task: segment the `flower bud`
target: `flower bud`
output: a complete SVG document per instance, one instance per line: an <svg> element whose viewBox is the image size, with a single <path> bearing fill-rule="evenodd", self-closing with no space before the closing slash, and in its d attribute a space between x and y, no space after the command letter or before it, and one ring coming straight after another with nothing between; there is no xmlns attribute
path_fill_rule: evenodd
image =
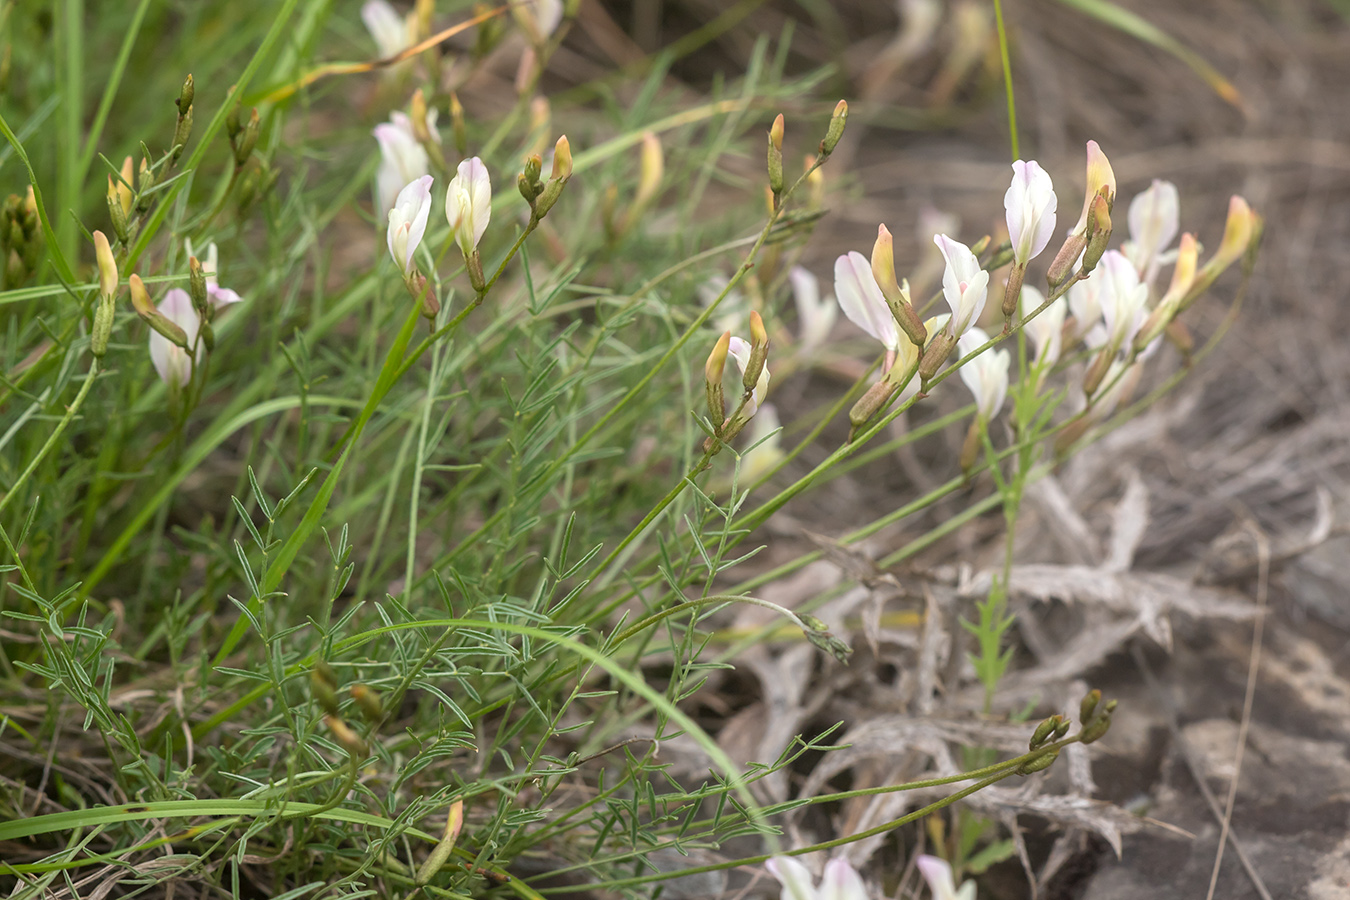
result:
<svg viewBox="0 0 1350 900"><path fill-rule="evenodd" d="M1087 159L1085 201L1080 218L1071 234L1090 237L1089 224L1088 220L1096 197L1100 196L1104 197L1108 213L1113 206L1116 190L1116 181L1110 162L1095 141L1087 141Z"/></svg>
<svg viewBox="0 0 1350 900"><path fill-rule="evenodd" d="M129 290L134 310L143 318L154 312L154 305L139 275L133 273L129 279Z"/></svg>
<svg viewBox="0 0 1350 900"><path fill-rule="evenodd" d="M131 156L126 156L120 170L120 181L114 181L118 200L124 216L130 215L133 205L133 191L132 186L135 173L133 160Z"/></svg>
<svg viewBox="0 0 1350 900"><path fill-rule="evenodd" d="M100 295L108 297L114 297L118 291L119 279L117 266L109 243L105 235L100 231L93 232L100 287Z"/></svg>
<svg viewBox="0 0 1350 900"><path fill-rule="evenodd" d="M194 111L195 107L189 106L186 112L180 113L176 123L171 154L171 161L176 162L181 155L191 135L193 125Z"/></svg>
<svg viewBox="0 0 1350 900"><path fill-rule="evenodd" d="M232 142L234 150L234 158L237 166L242 167L247 163L257 142L260 129L260 121L257 109L253 108L247 123L240 127Z"/></svg>
<svg viewBox="0 0 1350 900"><path fill-rule="evenodd" d="M377 724L382 720L384 713L379 695L366 685L360 683L351 685L349 692L364 716L372 724Z"/></svg>
<svg viewBox="0 0 1350 900"><path fill-rule="evenodd" d="M128 222L125 211L120 200L118 187L110 174L106 199L113 230L116 237L124 244L129 242Z"/></svg>
<svg viewBox="0 0 1350 900"><path fill-rule="evenodd" d="M1197 243L1193 235L1189 232L1182 235L1177 253L1177 257L1171 282L1157 306L1142 325L1134 342L1134 350L1141 351L1150 344L1175 320L1182 300L1188 293L1196 277L1197 255Z"/></svg>
<svg viewBox="0 0 1350 900"><path fill-rule="evenodd" d="M542 167L542 158L537 154L532 154L527 158L524 168L518 176L518 189L522 196L533 208L535 200L542 192L544 187L540 179L540 174Z"/></svg>
<svg viewBox="0 0 1350 900"><path fill-rule="evenodd" d="M413 93L410 105L410 118L413 134L417 140L425 145L433 142L427 119L428 109L422 89L418 88Z"/></svg>
<svg viewBox="0 0 1350 900"><path fill-rule="evenodd" d="M338 704L334 685L324 678L317 668L311 671L310 683L312 696L322 709L329 715L334 716L338 715Z"/></svg>
<svg viewBox="0 0 1350 900"><path fill-rule="evenodd" d="M649 131L642 133L638 184L634 202L634 211L641 211L655 198L660 188L664 172L663 152L661 142L655 133Z"/></svg>
<svg viewBox="0 0 1350 900"><path fill-rule="evenodd" d="M842 136L846 125L848 109L846 101L841 99L837 104L833 112L825 137L821 142L819 148L819 156L828 157L834 150Z"/></svg>
<svg viewBox="0 0 1350 900"><path fill-rule="evenodd" d="M1059 750L1056 749L1052 751L1020 765L1016 770L1019 775L1027 775L1047 769L1055 762L1059 754Z"/></svg>
<svg viewBox="0 0 1350 900"><path fill-rule="evenodd" d="M467 135L464 110L462 105L458 98L457 93L452 92L450 96L450 110L452 133L457 151L460 156L467 155Z"/></svg>
<svg viewBox="0 0 1350 900"><path fill-rule="evenodd" d="M918 370L924 390L929 381L933 378L939 368L947 359L957 343L957 337L944 331L933 337L928 344L920 360Z"/></svg>
<svg viewBox="0 0 1350 900"><path fill-rule="evenodd" d="M1110 204L1107 200L1104 189L1093 199L1088 226L1088 243L1084 253L1081 269L1082 274L1087 275L1093 271L1105 252L1112 232L1112 225L1110 215Z"/></svg>
<svg viewBox="0 0 1350 900"><path fill-rule="evenodd" d="M1035 750L1048 740L1062 720L1062 717L1058 715L1053 715L1040 722L1029 741L1029 750Z"/></svg>
<svg viewBox="0 0 1350 900"><path fill-rule="evenodd" d="M183 328L167 316L153 304L143 283L138 275L133 273L129 279L130 294L135 311L152 329L173 345L182 349L188 349L189 339Z"/></svg>
<svg viewBox="0 0 1350 900"><path fill-rule="evenodd" d="M556 143L551 174L551 178L566 180L571 177L573 169L573 160L567 135L561 135Z"/></svg>
<svg viewBox="0 0 1350 900"><path fill-rule="evenodd" d="M143 157L138 172L138 185L136 209L142 212L147 210L151 199L149 193L155 185L155 177L152 169L147 159Z"/></svg>
<svg viewBox="0 0 1350 900"><path fill-rule="evenodd" d="M332 733L335 740L353 757L359 759L363 759L369 754L369 748L366 742L361 738L341 719L334 714L324 716L325 723Z"/></svg>
<svg viewBox="0 0 1350 900"><path fill-rule="evenodd" d="M769 339L760 314L756 311L751 311L749 316L751 332L751 353L743 375L743 388L748 392L755 388L766 363L769 346Z"/></svg>
<svg viewBox="0 0 1350 900"><path fill-rule="evenodd" d="M1242 197L1235 195L1231 198L1221 246L1199 271L1192 286L1180 304L1180 310L1186 309L1213 284L1220 274L1232 264L1245 256L1252 245L1254 236L1259 236L1262 229L1258 224L1259 218Z"/></svg>
<svg viewBox="0 0 1350 900"><path fill-rule="evenodd" d="M194 80L192 75L188 74L180 90L180 96L175 102L180 115L185 115L192 106L195 94Z"/></svg>
<svg viewBox="0 0 1350 900"><path fill-rule="evenodd" d="M422 886L429 884L432 879L444 866L452 854L463 823L463 799L456 799L450 806L442 838L418 869L414 881L415 885Z"/></svg>
<svg viewBox="0 0 1350 900"><path fill-rule="evenodd" d="M209 305L209 299L205 273L202 265L196 256L190 256L189 261L189 292L194 308L203 316Z"/></svg>
<svg viewBox="0 0 1350 900"><path fill-rule="evenodd" d="M1060 286L1071 275L1074 265L1087 246L1087 239L1086 235L1073 234L1068 237L1054 258L1047 272L1047 284L1052 291Z"/></svg>
<svg viewBox="0 0 1350 900"><path fill-rule="evenodd" d="M720 429L725 411L725 398L722 384L725 364L732 335L729 330L723 333L716 343L705 364L705 387L709 419L716 428Z"/></svg>
<svg viewBox="0 0 1350 900"><path fill-rule="evenodd" d="M1093 689L1085 695L1080 704L1080 723L1086 724L1092 719L1101 700L1102 696L1100 689Z"/></svg>
<svg viewBox="0 0 1350 900"><path fill-rule="evenodd" d="M915 346L923 346L927 338L926 329L907 296L898 286L893 254L893 237L883 223L879 227L871 258L872 273L896 322Z"/></svg>
<svg viewBox="0 0 1350 900"><path fill-rule="evenodd" d="M886 377L873 384L855 404L850 411L849 420L855 429L862 427L887 406L898 385Z"/></svg>
<svg viewBox="0 0 1350 900"><path fill-rule="evenodd" d="M775 119L768 133L767 166L769 186L775 195L781 194L784 188L782 145L785 127L783 114L779 113Z"/></svg>

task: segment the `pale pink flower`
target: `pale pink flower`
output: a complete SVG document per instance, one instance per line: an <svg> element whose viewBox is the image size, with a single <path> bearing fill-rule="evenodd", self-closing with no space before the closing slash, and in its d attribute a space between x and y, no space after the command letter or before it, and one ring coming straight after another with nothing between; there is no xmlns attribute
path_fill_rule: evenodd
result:
<svg viewBox="0 0 1350 900"><path fill-rule="evenodd" d="M898 327L873 274L870 262L860 253L853 251L836 259L834 270L836 297L847 318L871 336L882 343L888 351L895 352L899 344Z"/></svg>
<svg viewBox="0 0 1350 900"><path fill-rule="evenodd" d="M411 120L406 114L397 111L391 114L391 121L376 126L373 133L379 144L381 155L381 162L377 175L377 189L380 214L388 211L393 205L403 186L429 173L429 158L427 152L414 135Z"/></svg>
<svg viewBox="0 0 1350 900"><path fill-rule="evenodd" d="M1148 293L1147 285L1141 282L1137 272L1129 260L1117 250L1105 253L1098 268L1101 272L1101 305L1106 334L1106 343L1114 349L1128 348L1145 318ZM1098 277L1095 271L1091 277Z"/></svg>
<svg viewBox="0 0 1350 900"><path fill-rule="evenodd" d="M1177 187L1171 182L1155 179L1149 188L1134 198L1130 205L1127 216L1130 238L1122 247L1122 251L1134 265L1142 280L1147 284L1153 281L1161 264L1166 261L1164 255L1179 231L1179 197Z"/></svg>
<svg viewBox="0 0 1350 900"><path fill-rule="evenodd" d="M765 866L783 887L781 900L868 900L867 892L861 878L846 859L842 857L834 858L826 864L822 879L818 887L804 865L792 857L781 856L770 859Z"/></svg>
<svg viewBox="0 0 1350 900"><path fill-rule="evenodd" d="M397 55L412 44L411 19L402 17L387 0L368 0L362 6L361 17L376 44L381 59L386 59Z"/></svg>
<svg viewBox="0 0 1350 900"><path fill-rule="evenodd" d="M952 869L949 863L937 857L926 855L919 855L917 862L917 867L932 892L932 900L976 900L976 884L972 881L965 881L958 890L955 886Z"/></svg>
<svg viewBox="0 0 1350 900"><path fill-rule="evenodd" d="M390 253L402 272L407 275L413 271L413 256L424 235L432 202L430 188L433 182L433 176L425 175L407 184L399 193L393 208L389 211L387 241Z"/></svg>
<svg viewBox="0 0 1350 900"><path fill-rule="evenodd" d="M152 330L149 337L149 351L152 362L160 378L172 388L181 388L190 380L193 364L188 352ZM189 348L196 345L200 324L200 320L188 292L180 288L170 289L157 308L159 312L184 330ZM202 348L197 345L197 363L202 360Z"/></svg>
<svg viewBox="0 0 1350 900"><path fill-rule="evenodd" d="M822 299L819 282L815 275L801 266L793 266L788 275L798 313L800 344L803 350L809 351L820 347L827 339L837 318L838 306L829 299Z"/></svg>
<svg viewBox="0 0 1350 900"><path fill-rule="evenodd" d="M1012 164L1014 176L1004 198L1006 221L1014 255L1014 265L1024 266L1043 251L1051 237L1055 226L1057 202L1050 176L1034 161L1018 161Z"/></svg>
<svg viewBox="0 0 1350 900"><path fill-rule="evenodd" d="M952 313L952 318L948 324L948 333L959 338L979 319L987 299L989 273L981 268L976 256L967 246L942 234L937 234L933 239L944 257L943 293Z"/></svg>
<svg viewBox="0 0 1350 900"><path fill-rule="evenodd" d="M1067 302L1060 297L1033 319L1025 321L1024 330L1033 343L1037 363L1049 366L1057 362L1061 352L1063 326L1067 310ZM1025 284L1021 291L1021 311L1024 319L1045 303L1045 297L1037 288Z"/></svg>
<svg viewBox="0 0 1350 900"><path fill-rule="evenodd" d="M980 417L986 420L992 419L1000 410L1007 395L1011 357L1007 349L991 348L961 365L959 374L976 399ZM990 338L983 330L972 326L958 342L958 353L963 357L988 342Z"/></svg>
<svg viewBox="0 0 1350 900"><path fill-rule="evenodd" d="M490 220L491 206L491 188L488 170L479 157L472 157L459 163L456 176L450 181L447 191L446 208L447 219L457 242L466 257L475 251Z"/></svg>

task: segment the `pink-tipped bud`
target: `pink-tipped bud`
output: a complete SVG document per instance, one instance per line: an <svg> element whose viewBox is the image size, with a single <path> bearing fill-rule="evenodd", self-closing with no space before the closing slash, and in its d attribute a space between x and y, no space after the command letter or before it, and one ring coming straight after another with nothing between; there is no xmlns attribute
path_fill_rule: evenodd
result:
<svg viewBox="0 0 1350 900"><path fill-rule="evenodd" d="M893 236L883 223L879 226L870 261L873 275L892 315L901 329L915 346L923 346L927 337L925 326L912 306L910 299L898 284L893 251Z"/></svg>

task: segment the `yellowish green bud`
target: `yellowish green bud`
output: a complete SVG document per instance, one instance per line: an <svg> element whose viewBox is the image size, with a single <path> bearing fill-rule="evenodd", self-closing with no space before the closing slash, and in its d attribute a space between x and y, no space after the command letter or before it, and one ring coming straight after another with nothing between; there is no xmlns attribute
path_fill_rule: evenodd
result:
<svg viewBox="0 0 1350 900"><path fill-rule="evenodd" d="M463 824L463 799L456 799L450 806L442 838L419 868L415 876L414 883L419 886L426 886L444 866L452 854Z"/></svg>
<svg viewBox="0 0 1350 900"><path fill-rule="evenodd" d="M837 104L832 115L825 138L821 142L819 148L819 156L828 157L834 150L842 136L847 122L848 107L846 101L841 99Z"/></svg>
<svg viewBox="0 0 1350 900"><path fill-rule="evenodd" d="M384 713L379 695L366 685L357 683L350 687L350 694L367 721L373 724L379 723L383 718Z"/></svg>
<svg viewBox="0 0 1350 900"><path fill-rule="evenodd" d="M768 133L767 166L769 186L775 195L781 194L784 188L783 157L782 148L785 127L783 115L780 113L775 119Z"/></svg>
<svg viewBox="0 0 1350 900"><path fill-rule="evenodd" d="M332 733L335 740L354 758L362 759L369 754L369 747L365 741L341 719L334 714L325 715L324 721Z"/></svg>
<svg viewBox="0 0 1350 900"><path fill-rule="evenodd" d="M109 297L115 296L118 290L119 280L117 265L107 238L101 231L93 232L101 295Z"/></svg>

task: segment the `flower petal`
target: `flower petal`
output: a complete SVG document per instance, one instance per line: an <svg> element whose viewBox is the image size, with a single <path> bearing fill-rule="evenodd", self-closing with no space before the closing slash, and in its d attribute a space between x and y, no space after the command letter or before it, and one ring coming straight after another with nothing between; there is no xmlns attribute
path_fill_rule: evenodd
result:
<svg viewBox="0 0 1350 900"><path fill-rule="evenodd" d="M851 321L881 343L890 351L896 350L899 342L897 326L872 272L870 262L860 253L853 251L837 258L834 269L835 281L835 292L840 306Z"/></svg>
<svg viewBox="0 0 1350 900"><path fill-rule="evenodd" d="M767 870L784 886L785 900L818 900L819 896L809 872L803 864L791 857L779 856L770 859L766 865Z"/></svg>

